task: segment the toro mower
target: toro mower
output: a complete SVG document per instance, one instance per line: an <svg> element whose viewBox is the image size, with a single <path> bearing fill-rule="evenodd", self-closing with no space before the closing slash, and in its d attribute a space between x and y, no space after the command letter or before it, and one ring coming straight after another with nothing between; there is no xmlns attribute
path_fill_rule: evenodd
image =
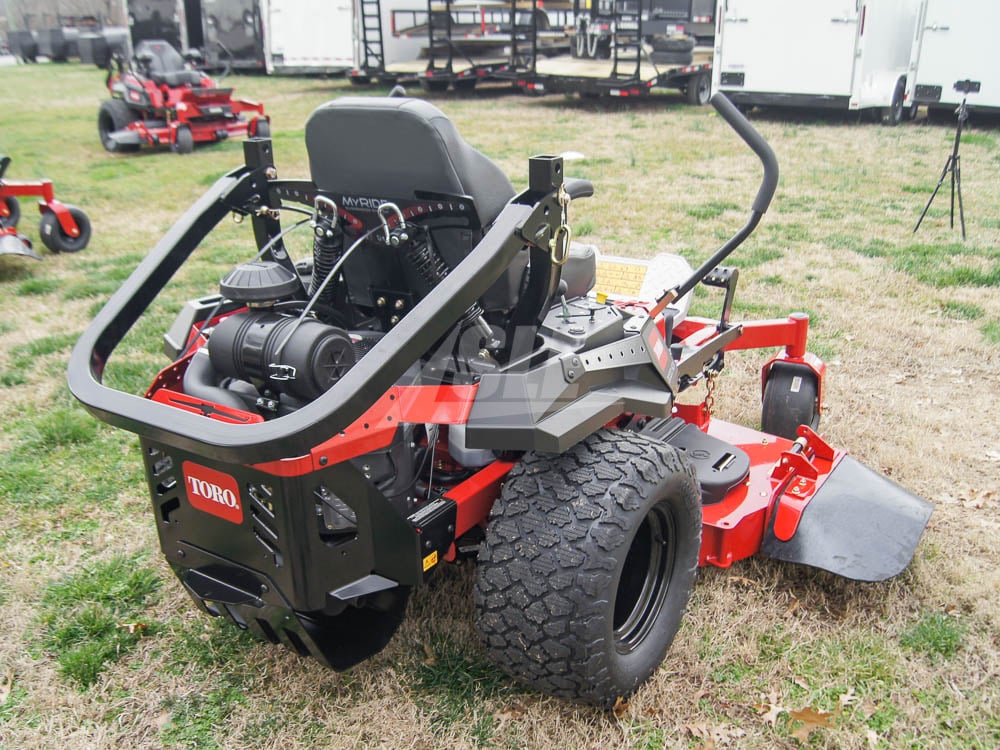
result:
<svg viewBox="0 0 1000 750"><path fill-rule="evenodd" d="M498 167L464 141L442 112L420 99L344 97L317 108L305 127L311 179L278 179L269 139L244 141L245 165L225 174L168 232L90 325L74 349L67 374L71 391L96 417L138 434L162 551L198 608L335 669L345 669L382 650L402 621L409 594L449 561L476 560L475 606L486 655L532 689L605 707L636 690L661 663L682 618L699 564L725 567L754 554L814 566L854 579L881 581L907 568L932 506L827 443L817 432L825 365L807 350L808 316L739 324L729 318L739 273L721 263L750 235L768 207L777 183L777 163L768 145L724 97L713 105L764 163L764 177L747 224L693 272L685 262L649 262L651 295L607 294L637 269L618 267L571 240L568 208L594 191L589 181L566 178L562 157L538 156L528 160L528 187L518 194ZM253 225L254 247L221 280L218 291L185 303L163 340L169 360L142 396L103 386L104 371L122 338L192 254L206 251L208 233L228 214ZM713 388L730 351L776 348L762 368L763 432L713 419L710 396L697 405L678 403L677 396L703 382ZM720 288L722 314L712 320L688 315L687 299L697 284ZM284 241L297 224L312 228L311 256L293 260Z"/></svg>
<svg viewBox="0 0 1000 750"><path fill-rule="evenodd" d="M190 153L196 144L214 142L233 136L270 136L269 122L260 103L232 98L233 88L220 88L207 74L192 67L201 59L197 51L189 51L184 57L165 40L144 40L136 46L132 64L126 68L122 56L116 56L108 67L106 84L112 98L101 103L98 115L98 132L105 149L111 152L134 152L144 145L167 145L178 154Z"/></svg>
<svg viewBox="0 0 1000 750"><path fill-rule="evenodd" d="M44 245L52 252L77 252L84 249L89 241L91 233L90 221L82 209L55 200L53 186L51 180L23 181L6 180L5 174L12 160L9 156L0 153L0 255L20 255L41 260L27 237L16 230L21 214L18 197L39 197L38 206L41 215L39 234Z"/></svg>

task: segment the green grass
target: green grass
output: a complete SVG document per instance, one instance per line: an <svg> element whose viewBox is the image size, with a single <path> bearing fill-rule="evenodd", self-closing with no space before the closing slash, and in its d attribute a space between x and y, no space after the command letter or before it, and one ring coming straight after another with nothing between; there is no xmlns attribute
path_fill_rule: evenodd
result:
<svg viewBox="0 0 1000 750"><path fill-rule="evenodd" d="M953 657L962 646L965 628L958 619L948 614L935 612L925 614L901 636L900 643L905 647L926 655L932 659Z"/></svg>
<svg viewBox="0 0 1000 750"><path fill-rule="evenodd" d="M165 699L163 706L168 715L167 720L160 731L160 737L167 747L188 750L214 750L228 745L225 734L221 729L232 710L247 699L237 688L223 687L205 694Z"/></svg>
<svg viewBox="0 0 1000 750"><path fill-rule="evenodd" d="M0 677L2 747L47 747L57 741L93 747L644 747L799 747L789 713L769 726L756 707L775 690L785 709L836 711L844 694L859 698L801 747L1000 747L996 602L987 572L1000 566L1000 554L979 525L992 510L939 502L911 570L891 582L861 585L771 562L744 560L726 570L704 569L668 659L620 716L547 698L520 686L484 661L471 626L473 570L456 583L415 591L403 627L382 653L344 673L334 673L197 610L161 560L136 436L91 418L67 392L64 375L72 346L91 319L186 209L241 158L238 139L182 157L160 150L124 157L105 154L94 134L94 111L103 94L103 74L77 64L5 67L0 149L15 155L11 178L51 177L59 198L85 207L94 223L94 239L82 254L0 259L0 611L5 620ZM996 214L997 130L976 127L963 172L969 239L948 226L947 194L941 193L917 236L911 230L940 172L953 125L882 128L828 117L790 116L755 112L753 122L774 147L783 171L778 191L758 230L727 262L742 269L733 319L783 318L798 307L811 315L810 348L828 362L823 431L832 444L933 500L954 491L955 459L1000 443L1000 434L969 409L947 409L945 395L989 368L1000 344L1000 308L996 293L1000 221ZM577 150L587 158L567 163L567 175L594 180L596 195L570 207L574 235L610 254L646 258L665 251L702 261L743 224L761 178L755 160L710 109L688 108L674 95L625 104L491 94L432 98L469 142L495 160L520 191L527 185L529 155ZM161 337L186 299L214 292L222 275L254 252L249 227L225 220L172 279L165 295L132 330L106 366L107 384L141 394L165 363ZM266 104L274 119L276 163L283 179L308 175L302 128L312 109L337 95L387 93L354 89L341 80L232 76L226 84ZM759 367L773 349L729 356L717 416L750 427L759 417ZM962 465L962 481L987 493L995 480L995 462L969 461ZM698 289L694 309L714 316L722 305L720 290ZM310 234L303 230L289 240L295 258L309 255ZM931 602L954 602L960 615L927 612ZM989 413L996 397L983 387L976 404ZM37 220L22 227L37 245Z"/></svg>
<svg viewBox="0 0 1000 750"><path fill-rule="evenodd" d="M123 658L155 624L144 619L145 607L159 589L159 579L153 571L145 566L143 557L114 557L107 561L94 563L75 573L49 585L42 596L39 616L37 641L47 655L55 659L63 676L84 688L94 683L108 663Z"/></svg>
<svg viewBox="0 0 1000 750"><path fill-rule="evenodd" d="M487 707L487 702L513 693L512 682L493 665L478 659L470 659L463 649L458 648L445 637L435 637L427 646L424 659L413 668L413 685L419 696L418 701L429 718L431 725L441 732L461 723L471 727L471 735L477 745L488 745L492 737L495 719Z"/></svg>

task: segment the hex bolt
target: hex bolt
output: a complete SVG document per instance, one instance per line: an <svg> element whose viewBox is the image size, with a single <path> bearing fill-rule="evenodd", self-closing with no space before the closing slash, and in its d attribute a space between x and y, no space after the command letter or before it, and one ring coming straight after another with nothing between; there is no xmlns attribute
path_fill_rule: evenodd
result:
<svg viewBox="0 0 1000 750"><path fill-rule="evenodd" d="M394 308L397 310L403 310L405 306L405 301L402 299L397 299L394 304Z"/></svg>
<svg viewBox="0 0 1000 750"><path fill-rule="evenodd" d="M381 307L385 307L387 303L387 301L385 297L380 296L376 300L376 306Z"/></svg>

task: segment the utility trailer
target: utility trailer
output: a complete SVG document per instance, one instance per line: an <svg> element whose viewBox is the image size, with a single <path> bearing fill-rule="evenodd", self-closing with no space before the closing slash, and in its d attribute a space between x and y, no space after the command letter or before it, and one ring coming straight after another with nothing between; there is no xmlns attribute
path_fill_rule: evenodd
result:
<svg viewBox="0 0 1000 750"><path fill-rule="evenodd" d="M340 73L350 69L354 63L354 3L350 0L260 0L261 17L265 27L264 42L265 69L269 73L299 74L308 73L319 74Z"/></svg>
<svg viewBox="0 0 1000 750"><path fill-rule="evenodd" d="M514 79L510 71L529 65L536 55L550 55L569 51L569 38L565 22L573 6L567 2L540 3L535 0L478 0L472 3L432 0L421 8L394 8L389 11L391 37L383 35L384 21L379 0L359 0L359 38L357 63L350 76L353 83L418 83L427 91L445 91L451 86L458 90L470 90L483 80ZM409 59L389 60L383 50L387 38L404 42L414 42Z"/></svg>
<svg viewBox="0 0 1000 750"><path fill-rule="evenodd" d="M576 21L571 55L537 60L532 70L519 77L517 83L526 93L577 93L583 96L639 97L647 95L657 88L678 89L694 104L705 105L710 98L713 55L712 47L697 45L697 39L688 32L685 25L692 16L694 2L670 0L598 0L585 6L581 0L575 0Z"/></svg>
<svg viewBox="0 0 1000 750"><path fill-rule="evenodd" d="M261 4L258 0L202 0L201 7L205 43L204 58L207 67L215 70L232 69L247 72L267 72L267 58L265 43L264 17Z"/></svg>
<svg viewBox="0 0 1000 750"><path fill-rule="evenodd" d="M955 83L968 80L981 83L981 90L968 96L969 110L1000 112L1000 65L996 60L995 38L1000 25L1000 4L993 0L923 0L911 61L914 85L914 101L916 105L926 104L931 110L951 110L960 104L965 94L956 89Z"/></svg>
<svg viewBox="0 0 1000 750"><path fill-rule="evenodd" d="M806 3L795 0L720 0L713 89L724 92L737 106L799 106L870 112L889 124L898 124L906 113L914 114L911 79L907 76L921 0L815 0Z"/></svg>
<svg viewBox="0 0 1000 750"><path fill-rule="evenodd" d="M181 0L127 0L126 8L132 48L146 40L165 40L181 53L190 46L200 46L199 38L189 39L187 17L187 4ZM196 25L200 30L200 8L196 16L197 20Z"/></svg>

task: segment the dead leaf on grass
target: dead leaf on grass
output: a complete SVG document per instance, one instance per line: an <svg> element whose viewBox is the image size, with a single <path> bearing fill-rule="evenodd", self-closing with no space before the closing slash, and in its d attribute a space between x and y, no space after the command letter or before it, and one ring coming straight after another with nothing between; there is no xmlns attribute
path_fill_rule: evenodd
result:
<svg viewBox="0 0 1000 750"><path fill-rule="evenodd" d="M526 709L524 705L518 702L516 702L509 705L505 708L495 713L495 717L502 722L521 719L526 713Z"/></svg>
<svg viewBox="0 0 1000 750"><path fill-rule="evenodd" d="M756 581L741 576L733 575L728 575L726 579L728 583L729 582L735 582L740 583L751 586L759 587L760 584Z"/></svg>
<svg viewBox="0 0 1000 750"><path fill-rule="evenodd" d="M838 715L846 708L850 706L854 706L862 703L862 697L855 695L854 688L852 687L838 697L838 705L836 711Z"/></svg>
<svg viewBox="0 0 1000 750"><path fill-rule="evenodd" d="M427 666L434 666L436 663L436 657L430 645L426 642L418 642L422 649L424 654L423 664Z"/></svg>
<svg viewBox="0 0 1000 750"><path fill-rule="evenodd" d="M612 708L612 712L616 719L622 719L627 712L630 706L630 702L620 696L616 700L614 705Z"/></svg>
<svg viewBox="0 0 1000 750"><path fill-rule="evenodd" d="M789 718L791 722L802 722L802 726L792 731L790 736L804 744L812 732L818 729L831 727L834 716L832 713L820 711L810 707L789 712Z"/></svg>
<svg viewBox="0 0 1000 750"><path fill-rule="evenodd" d="M161 730L169 723L170 719L170 713L165 711L158 716L156 718L153 723L157 728Z"/></svg>
<svg viewBox="0 0 1000 750"><path fill-rule="evenodd" d="M793 683L802 689L807 691L811 689L809 685L804 678L800 677L793 678Z"/></svg>
<svg viewBox="0 0 1000 750"><path fill-rule="evenodd" d="M875 750L878 745L878 735L876 731L869 728L866 732L866 738L868 745L871 750Z"/></svg>
<svg viewBox="0 0 1000 750"><path fill-rule="evenodd" d="M755 707L762 716L765 723L774 728L780 713L787 713L787 709L780 704L780 694L776 691L772 691L766 698L765 702Z"/></svg>
<svg viewBox="0 0 1000 750"><path fill-rule="evenodd" d="M0 706L5 705L10 696L12 690L14 678L12 673L7 673L0 681Z"/></svg>
<svg viewBox="0 0 1000 750"><path fill-rule="evenodd" d="M142 633L148 629L148 625L146 623L138 622L133 622L131 623L118 623L117 627L120 629L125 630L130 634Z"/></svg>

